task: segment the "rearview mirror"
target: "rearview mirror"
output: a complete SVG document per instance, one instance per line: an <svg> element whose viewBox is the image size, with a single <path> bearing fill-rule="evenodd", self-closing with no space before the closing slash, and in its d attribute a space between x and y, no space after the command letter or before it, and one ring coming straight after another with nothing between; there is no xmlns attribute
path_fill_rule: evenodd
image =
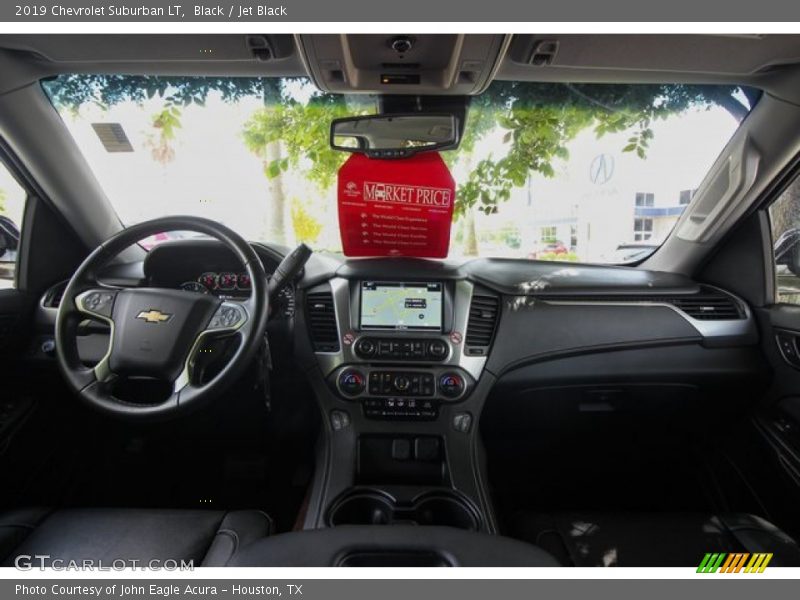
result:
<svg viewBox="0 0 800 600"><path fill-rule="evenodd" d="M459 131L457 118L451 114L397 114L393 115L376 115L335 119L331 126L330 142L333 149L347 152L362 153L372 158L405 158L421 152L455 148L459 141Z"/></svg>

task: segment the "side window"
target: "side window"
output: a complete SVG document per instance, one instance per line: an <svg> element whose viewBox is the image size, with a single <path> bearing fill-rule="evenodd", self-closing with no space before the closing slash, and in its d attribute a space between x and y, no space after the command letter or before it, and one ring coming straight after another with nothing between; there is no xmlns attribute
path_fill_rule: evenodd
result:
<svg viewBox="0 0 800 600"><path fill-rule="evenodd" d="M26 197L26 192L8 170L6 166L0 163L0 289L14 288L15 284L15 275L20 239L20 232Z"/></svg>
<svg viewBox="0 0 800 600"><path fill-rule="evenodd" d="M800 304L800 178L798 178L773 202L769 209L776 272L777 302L796 304Z"/></svg>

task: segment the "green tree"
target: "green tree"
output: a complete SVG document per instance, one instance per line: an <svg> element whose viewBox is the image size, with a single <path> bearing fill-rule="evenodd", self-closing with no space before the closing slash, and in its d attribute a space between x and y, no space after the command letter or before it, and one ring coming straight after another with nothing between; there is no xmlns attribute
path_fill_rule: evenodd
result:
<svg viewBox="0 0 800 600"><path fill-rule="evenodd" d="M244 126L243 137L248 147L256 151L267 143L280 141L285 149L285 155L268 163L266 167L266 174L270 177L275 177L290 168L302 168L306 177L322 190L326 190L334 183L339 169L347 158L347 154L331 149L329 143L329 133L332 120L342 117L373 112L368 104L347 105L342 96L317 94L312 95L305 104L286 96L281 103L271 104L257 111Z"/></svg>
<svg viewBox="0 0 800 600"><path fill-rule="evenodd" d="M475 207L488 214L496 212L500 203L509 199L512 187L522 187L531 171L550 177L554 175L553 164L555 160L568 158L567 144L580 132L591 127L598 136L634 129L633 133L622 150L645 158L653 133L651 126L656 121L693 108L706 109L720 105L739 122L747 115L750 106L757 98L757 93L732 86L646 84L641 85L540 83L497 81L473 103L470 114L479 113L484 122L495 123L507 131L503 140L509 145L505 156L485 158L478 163L458 189L457 215L462 214L469 208ZM492 127L479 131L475 145Z"/></svg>
<svg viewBox="0 0 800 600"><path fill-rule="evenodd" d="M270 199L271 219L270 240L282 240L285 215L285 195L282 185L282 175L291 168L299 170L322 191L327 190L334 182L339 169L347 158L345 154L331 149L329 143L329 128L332 120L349 115L353 109L348 107L341 96L322 95L315 93L304 103L284 94L281 101L268 104L254 113L244 126L242 136L247 148L262 159L264 173L270 182Z"/></svg>
<svg viewBox="0 0 800 600"><path fill-rule="evenodd" d="M322 230L322 225L304 206L297 198L292 202L291 213L292 225L294 232L296 241L314 245Z"/></svg>
<svg viewBox="0 0 800 600"><path fill-rule="evenodd" d="M152 120L152 126L158 134L149 136L145 143L150 147L152 156L155 161L164 164L173 161L175 154L175 150L172 143L177 136L177 131L182 127L181 120L181 112L180 108L168 102L162 110L153 115Z"/></svg>

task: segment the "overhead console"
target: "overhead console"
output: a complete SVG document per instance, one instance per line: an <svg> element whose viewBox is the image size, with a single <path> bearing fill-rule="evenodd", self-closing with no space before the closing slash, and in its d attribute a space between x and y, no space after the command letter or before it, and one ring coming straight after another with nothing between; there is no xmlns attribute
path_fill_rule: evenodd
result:
<svg viewBox="0 0 800 600"><path fill-rule="evenodd" d="M306 34L297 36L297 43L310 75L318 87L324 91L338 93L412 94L416 95L435 94L473 95L483 92L491 81L505 54L511 36L482 34L425 34L403 35L379 34Z"/></svg>

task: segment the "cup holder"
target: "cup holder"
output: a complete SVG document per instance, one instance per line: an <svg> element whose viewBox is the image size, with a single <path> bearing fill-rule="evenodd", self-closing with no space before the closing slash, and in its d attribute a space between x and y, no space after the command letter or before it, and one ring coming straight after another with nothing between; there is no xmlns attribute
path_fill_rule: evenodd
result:
<svg viewBox="0 0 800 600"><path fill-rule="evenodd" d="M327 519L330 526L349 525L385 525L400 524L430 526L445 526L474 531L480 530L480 518L477 510L464 498L450 491L430 492L419 495L408 502L400 501L386 493L376 490L350 491L333 503Z"/></svg>
<svg viewBox="0 0 800 600"><path fill-rule="evenodd" d="M436 496L425 497L415 505L414 513L416 523L420 525L431 525L446 526L475 531L479 528L477 516L462 500L454 496Z"/></svg>
<svg viewBox="0 0 800 600"><path fill-rule="evenodd" d="M334 526L347 524L352 525L379 525L391 523L394 510L394 504L391 499L376 493L355 493L336 503L330 513L330 524Z"/></svg>

